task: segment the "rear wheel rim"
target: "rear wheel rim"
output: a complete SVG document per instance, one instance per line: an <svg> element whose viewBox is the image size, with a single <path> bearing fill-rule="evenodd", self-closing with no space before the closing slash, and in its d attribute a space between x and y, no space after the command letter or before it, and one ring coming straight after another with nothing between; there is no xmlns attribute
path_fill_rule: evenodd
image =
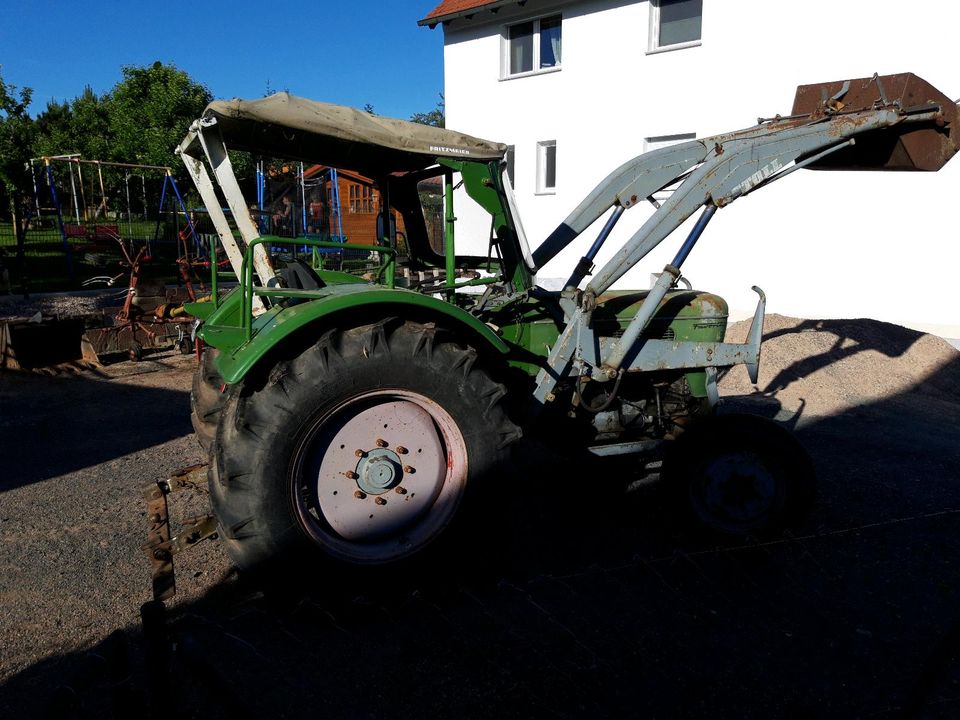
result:
<svg viewBox="0 0 960 720"><path fill-rule="evenodd" d="M315 419L296 446L291 477L296 515L307 535L333 557L352 563L377 564L398 560L422 549L449 525L466 490L468 471L466 443L458 424L440 405L421 394L405 390L378 390L347 399Z"/></svg>

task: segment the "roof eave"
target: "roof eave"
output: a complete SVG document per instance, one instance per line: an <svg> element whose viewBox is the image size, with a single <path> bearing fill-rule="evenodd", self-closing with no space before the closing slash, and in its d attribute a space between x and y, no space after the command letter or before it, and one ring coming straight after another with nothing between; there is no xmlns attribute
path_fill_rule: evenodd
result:
<svg viewBox="0 0 960 720"><path fill-rule="evenodd" d="M419 26L426 26L433 30L439 24L446 25L453 20L462 18L469 19L480 12L487 11L495 13L502 7L513 4L522 6L526 4L526 0L496 0L481 6L436 16L429 16L418 21Z"/></svg>

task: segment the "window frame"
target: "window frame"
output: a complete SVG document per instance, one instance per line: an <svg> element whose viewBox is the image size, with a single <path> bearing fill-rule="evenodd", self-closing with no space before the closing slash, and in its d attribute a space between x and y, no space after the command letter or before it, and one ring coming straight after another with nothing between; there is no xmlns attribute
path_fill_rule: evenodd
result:
<svg viewBox="0 0 960 720"><path fill-rule="evenodd" d="M348 187L348 213L355 214L371 215L377 213L377 196L375 188L370 185L353 182Z"/></svg>
<svg viewBox="0 0 960 720"><path fill-rule="evenodd" d="M701 2L701 10L700 14L701 26L700 35L699 39L666 45L660 45L659 37L660 35L660 18L661 4L664 0L650 0L649 7L648 48L646 54L655 54L694 47L698 47L702 45L703 32L703 7Z"/></svg>
<svg viewBox="0 0 960 720"><path fill-rule="evenodd" d="M563 14L558 12L546 15L534 17L504 25L501 34L501 47L500 80L507 80L555 72L559 72L562 68ZM510 29L527 23L533 23L532 38L532 70L515 73L510 73L511 48ZM539 67L541 61L540 46L541 21L557 18L560 22L561 58L555 65L547 67Z"/></svg>
<svg viewBox="0 0 960 720"><path fill-rule="evenodd" d="M556 147L557 149L557 140L545 140L537 142L536 163L536 195L551 195L556 194L558 165ZM552 147L554 149L553 158L553 178L554 182L552 186L546 185L548 161L549 154L547 149Z"/></svg>

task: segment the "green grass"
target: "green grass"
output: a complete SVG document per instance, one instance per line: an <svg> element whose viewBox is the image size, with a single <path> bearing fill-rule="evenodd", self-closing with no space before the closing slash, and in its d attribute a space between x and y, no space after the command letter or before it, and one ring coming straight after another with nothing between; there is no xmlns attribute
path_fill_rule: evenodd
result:
<svg viewBox="0 0 960 720"><path fill-rule="evenodd" d="M72 259L73 272L72 277L60 232L56 224L45 223L28 231L24 247L24 258L22 268L16 256L16 240L11 223L0 221L0 246L6 253L5 264L9 270L12 289L16 293L58 292L84 289L83 281L96 276L114 276L127 273L128 269L121 265L123 257L116 241L108 238L70 238L68 242ZM176 265L177 245L172 239L152 243L153 259L140 267L143 280L173 283L177 281L178 273ZM136 247L146 240L153 240L156 221L143 221L130 223L109 221L101 224L117 225L123 238L133 239ZM165 234L175 237L172 231L161 226L161 239ZM88 287L99 288L105 285L99 284Z"/></svg>

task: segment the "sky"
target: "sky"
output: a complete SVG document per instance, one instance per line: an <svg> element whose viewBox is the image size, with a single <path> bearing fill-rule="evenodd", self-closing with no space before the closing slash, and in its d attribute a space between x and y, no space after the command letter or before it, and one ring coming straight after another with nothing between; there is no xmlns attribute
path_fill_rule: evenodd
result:
<svg viewBox="0 0 960 720"><path fill-rule="evenodd" d="M173 64L210 89L215 98L255 98L280 89L315 100L362 107L369 102L378 114L403 118L435 108L443 87L443 31L416 25L440 0L317 0L313 2L222 0L186 3L101 0L0 0L0 73L7 84L34 89L31 114L42 112L49 100L67 101L79 95L88 84L97 94L110 90L121 78L122 65Z"/></svg>

